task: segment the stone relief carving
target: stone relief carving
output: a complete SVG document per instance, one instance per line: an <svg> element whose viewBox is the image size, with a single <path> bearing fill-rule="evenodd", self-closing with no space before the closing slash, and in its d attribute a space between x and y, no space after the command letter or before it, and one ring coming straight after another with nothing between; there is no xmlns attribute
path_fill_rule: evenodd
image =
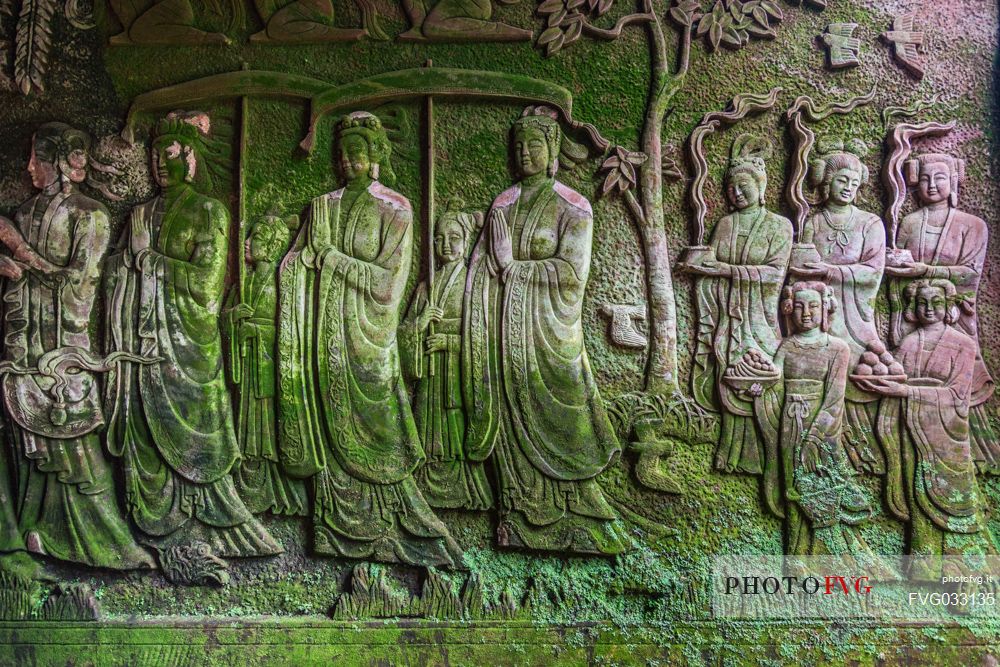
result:
<svg viewBox="0 0 1000 667"><path fill-rule="evenodd" d="M844 69L858 66L860 62L859 58L861 45L861 40L853 36L858 26L856 23L832 23L825 28L824 33L820 36L820 40L826 49L828 66L832 69Z"/></svg>
<svg viewBox="0 0 1000 667"><path fill-rule="evenodd" d="M280 553L282 549L240 499L230 473L239 453L222 357L221 316L228 244L229 214L224 204L205 194L211 184L210 163L218 157L218 146L213 144L211 120L202 112L171 113L157 124L151 152L151 168L161 194L132 210L122 245L109 266L110 348L163 360L149 365L125 363L108 383L108 403L115 407L108 424L109 451L122 459L130 517L141 534L141 541L163 553L172 548L192 559L212 560L218 557L259 556Z"/></svg>
<svg viewBox="0 0 1000 667"><path fill-rule="evenodd" d="M402 41L480 42L491 41L503 42L528 41L532 38L532 31L492 20L492 0L403 0L402 4L412 27L397 38ZM503 4L515 4L520 0L498 0Z"/></svg>
<svg viewBox="0 0 1000 667"><path fill-rule="evenodd" d="M924 33L915 29L915 13L906 13L894 18L890 30L882 34L882 39L890 45L895 59L902 68L917 79L922 79L924 74L924 57L920 51L924 44Z"/></svg>
<svg viewBox="0 0 1000 667"><path fill-rule="evenodd" d="M648 339L636 327L636 323L644 322L646 318L646 310L644 306L624 304L604 304L600 310L601 314L609 319L609 337L612 343L624 348L643 349L648 345Z"/></svg>

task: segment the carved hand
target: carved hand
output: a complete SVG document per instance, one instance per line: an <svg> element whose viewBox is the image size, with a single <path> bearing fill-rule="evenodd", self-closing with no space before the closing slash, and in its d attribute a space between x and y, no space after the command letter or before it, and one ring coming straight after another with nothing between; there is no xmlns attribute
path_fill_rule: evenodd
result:
<svg viewBox="0 0 1000 667"><path fill-rule="evenodd" d="M239 329L238 339L241 344L246 342L256 336L256 328L251 324L245 323L241 323Z"/></svg>
<svg viewBox="0 0 1000 667"><path fill-rule="evenodd" d="M426 330L429 325L433 322L439 322L444 316L444 312L442 308L437 306L427 305L421 314L418 323L420 331Z"/></svg>
<svg viewBox="0 0 1000 667"><path fill-rule="evenodd" d="M732 273L731 265L714 260L706 260L698 264L684 264L684 270L695 274L713 277L730 277Z"/></svg>
<svg viewBox="0 0 1000 667"><path fill-rule="evenodd" d="M897 267L885 266L885 273L891 276L909 278L916 278L924 276L927 272L929 267L927 264L920 262L913 262L901 267Z"/></svg>
<svg viewBox="0 0 1000 667"><path fill-rule="evenodd" d="M869 378L859 379L855 381L858 386L867 391L879 394L883 396L890 397L904 398L908 396L909 390L906 384L874 376Z"/></svg>
<svg viewBox="0 0 1000 667"><path fill-rule="evenodd" d="M800 463L807 472L821 475L825 474L824 468L820 453L819 447L815 440L811 439L807 439L803 444L800 451Z"/></svg>
<svg viewBox="0 0 1000 667"><path fill-rule="evenodd" d="M513 262L512 243L509 232L506 217L503 211L499 210L494 210L490 217L491 237L494 258L501 270L505 269Z"/></svg>
<svg viewBox="0 0 1000 667"><path fill-rule="evenodd" d="M0 241L12 251L13 251L16 257L24 253L28 250L26 242L20 231L12 221L5 217L0 216Z"/></svg>
<svg viewBox="0 0 1000 667"><path fill-rule="evenodd" d="M447 350L448 339L447 341L447 334L436 333L428 337L426 341L426 351L429 353Z"/></svg>
<svg viewBox="0 0 1000 667"><path fill-rule="evenodd" d="M0 256L0 275L14 280L20 279L23 273L22 268L12 259L6 256Z"/></svg>
<svg viewBox="0 0 1000 667"><path fill-rule="evenodd" d="M149 220L137 210L132 213L130 220L130 248L133 255L137 255L141 250L149 248L151 243L151 228Z"/></svg>
<svg viewBox="0 0 1000 667"><path fill-rule="evenodd" d="M825 278L829 271L830 265L823 262L807 262L801 267L789 266L789 272L804 277L821 278Z"/></svg>
<svg viewBox="0 0 1000 667"><path fill-rule="evenodd" d="M254 312L254 308L248 304L244 303L240 303L232 309L232 316L236 319L244 319L252 316Z"/></svg>

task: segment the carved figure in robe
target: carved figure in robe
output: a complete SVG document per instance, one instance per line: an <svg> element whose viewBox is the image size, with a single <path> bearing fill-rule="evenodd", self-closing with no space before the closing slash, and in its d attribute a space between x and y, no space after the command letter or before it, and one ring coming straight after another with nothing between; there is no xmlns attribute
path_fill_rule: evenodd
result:
<svg viewBox="0 0 1000 667"><path fill-rule="evenodd" d="M231 41L225 33L208 31L197 28L194 7L199 6L206 7L215 14L226 12L234 16L243 12L236 0L211 0L206 3L195 4L188 0L110 0L111 7L123 27L123 32L110 38L110 43L117 45L139 44L144 45L184 45L227 44Z"/></svg>
<svg viewBox="0 0 1000 667"><path fill-rule="evenodd" d="M904 289L906 323L917 327L905 335L893 354L908 375L905 383L877 377L862 381L884 397L878 416L878 432L887 455L889 483L888 505L896 516L908 523L908 554L924 557L911 564L910 579L941 583L942 565L934 556L996 555L996 548L984 518L984 498L978 486L970 433L970 402L976 380L977 348L974 340L960 328L961 316L956 287L948 280L939 278L914 280Z"/></svg>
<svg viewBox="0 0 1000 667"><path fill-rule="evenodd" d="M947 279L956 287L959 295L959 316L954 325L973 340L977 352L969 398L971 407L970 424L974 457L981 471L1000 474L1000 441L987 413L986 403L994 392L994 382L983 361L978 336L977 295L987 252L988 230L985 220L958 209L959 188L964 180L964 161L949 155L929 153L907 161L905 171L909 184L913 186L921 206L901 221L896 240L896 247L910 251L914 262L900 266L886 266L886 273L894 277L889 290L891 313L890 339L896 345L915 326L904 317L906 308L901 296L910 278Z"/></svg>
<svg viewBox="0 0 1000 667"><path fill-rule="evenodd" d="M697 315L696 346L692 377L692 394L703 408L721 413L721 434L715 457L715 467L720 471L758 474L762 473L764 458L761 438L753 418L752 397L722 381L726 370L738 364L750 350L758 350L768 359L773 358L780 341L778 321L779 300L791 252L793 229L789 220L765 208L766 171L765 161L770 146L744 134L734 142L726 175L726 194L734 211L720 220L713 231L710 243L716 259L679 267L699 277L694 283Z"/></svg>
<svg viewBox="0 0 1000 667"><path fill-rule="evenodd" d="M98 376L82 369L62 377L66 384L58 398L49 393L55 381L41 372L38 364L44 355L62 352L99 353L93 333L97 328L97 303L102 263L108 251L110 223L107 207L80 191L93 169L105 169L90 155L91 139L87 134L62 123L46 123L35 131L28 169L33 184L40 192L20 206L14 221L0 217L0 239L14 257L0 257L0 272L6 279L3 291L4 361L16 370L3 376L2 385L14 461L16 488L14 503L3 510L16 512L18 532L29 551L87 565L117 569L154 568L152 556L136 543L119 502L112 467L103 450L100 432L105 423Z"/></svg>
<svg viewBox="0 0 1000 667"><path fill-rule="evenodd" d="M244 257L247 267L242 293L237 285L232 288L227 302L226 323L231 381L237 389L239 410L236 416L236 432L241 455L232 473L239 494L250 511L256 514L267 512L280 515L303 515L307 513L308 502L303 481L285 476L278 459L277 430L277 373L276 358L278 297L277 292L277 263L288 248L290 233L283 219L275 215L267 215L258 220L251 230L245 244Z"/></svg>
<svg viewBox="0 0 1000 667"><path fill-rule="evenodd" d="M533 31L516 27L500 22L490 20L493 12L492 0L420 0L403 0L403 6L412 25L411 29L398 36L401 41L496 42L529 41ZM504 4L515 4L520 0L499 0Z"/></svg>
<svg viewBox="0 0 1000 667"><path fill-rule="evenodd" d="M205 194L212 187L208 166L218 147L212 143L210 118L202 112L173 112L157 123L151 150L151 168L161 194L133 210L123 238L123 247L109 267L110 321L109 341L112 347L162 361L146 365L126 364L109 379L109 402L116 408L109 425L109 450L122 459L131 518L142 532L142 540L163 552L171 549L200 554L206 562L217 562L219 557L261 556L281 553L281 547L240 500L230 473L240 454L233 423L231 398L226 383L220 330L229 234L229 215L225 205Z"/></svg>
<svg viewBox="0 0 1000 667"><path fill-rule="evenodd" d="M315 550L322 554L430 566L452 566L461 562L460 549L422 495L413 474L426 460L402 378L397 333L413 247L412 210L408 200L382 183L394 180L389 161L391 147L381 120L368 112L353 112L336 125L336 155L347 186L313 199L310 216L281 265L280 284L279 375L280 379L279 431L282 435L279 454L287 472L299 477L312 477L314 490L313 525Z"/></svg>
<svg viewBox="0 0 1000 667"><path fill-rule="evenodd" d="M850 367L854 368L871 345L879 340L875 320L875 304L885 264L885 229L879 216L859 209L855 204L859 190L868 180L869 172L858 156L836 148L812 160L810 176L820 202L819 210L806 221L799 242L814 244L822 260L788 268L791 274L824 282L832 288L842 313L830 322L830 333L848 344L851 351ZM847 382L843 441L855 469L884 475L885 463L874 432L878 396L862 390L852 382Z"/></svg>
<svg viewBox="0 0 1000 667"><path fill-rule="evenodd" d="M466 291L467 336L463 352L465 404L469 414L465 448L480 455L492 450L500 488L498 540L501 546L615 555L630 546L597 480L621 451L599 392L583 340L582 312L591 259L593 216L589 201L556 179L563 138L555 111L546 107L529 107L513 125L510 146L519 182L495 198L471 260Z"/></svg>
<svg viewBox="0 0 1000 667"><path fill-rule="evenodd" d="M462 324L468 255L471 237L481 228L482 215L460 212L461 204L452 200L434 228L434 245L437 267L429 288L427 280L419 285L401 330L412 375L417 377L414 418L428 460L416 471L416 479L431 507L454 509L485 510L492 506L493 498L484 466L484 452L467 451L465 444L466 422L461 379Z"/></svg>
<svg viewBox="0 0 1000 667"><path fill-rule="evenodd" d="M754 406L768 445L765 477L767 505L775 514L785 519L785 553L802 556L859 556L873 554L855 526L872 516L873 511L865 492L859 486L841 443L846 389L852 354L850 344L832 333L837 307L835 289L821 282L797 282L786 289L780 306L790 334L780 344L773 363L782 373L782 380L762 394Z"/></svg>
<svg viewBox="0 0 1000 667"><path fill-rule="evenodd" d="M348 28L334 26L335 10L332 0L254 0L254 4L265 24L265 28L251 36L251 40L257 42L296 43L314 43L356 41L370 32L375 36L385 38L377 23L377 10L370 0L354 0L361 12L363 28Z"/></svg>

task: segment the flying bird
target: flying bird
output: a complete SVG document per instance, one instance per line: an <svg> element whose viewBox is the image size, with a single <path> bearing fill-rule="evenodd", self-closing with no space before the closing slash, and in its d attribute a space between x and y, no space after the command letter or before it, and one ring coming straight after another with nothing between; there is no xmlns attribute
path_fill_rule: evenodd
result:
<svg viewBox="0 0 1000 667"><path fill-rule="evenodd" d="M908 13L894 18L891 30L883 33L882 38L892 45L894 55L902 67L918 79L922 79L924 72L924 59L918 52L918 47L922 45L924 40L924 32L914 30L914 13Z"/></svg>
<svg viewBox="0 0 1000 667"><path fill-rule="evenodd" d="M859 24L853 23L831 23L826 28L821 40L827 46L829 66L834 69L842 69L859 65L859 55L861 44L861 40L852 36Z"/></svg>
<svg viewBox="0 0 1000 667"><path fill-rule="evenodd" d="M635 321L645 321L646 314L645 307L641 305L604 304L599 311L610 319L609 335L612 342L617 345L628 348L645 348L648 343L647 338L635 328Z"/></svg>

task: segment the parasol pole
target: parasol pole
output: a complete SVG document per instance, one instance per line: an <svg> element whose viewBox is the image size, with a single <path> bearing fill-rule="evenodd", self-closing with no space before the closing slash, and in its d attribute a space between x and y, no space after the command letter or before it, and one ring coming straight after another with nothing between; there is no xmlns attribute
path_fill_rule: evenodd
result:
<svg viewBox="0 0 1000 667"><path fill-rule="evenodd" d="M434 103L433 96L427 95L425 103L426 140L425 179L425 191L424 195L427 230L427 263L428 307L434 306L434 293L435 261L434 252L435 214L435 166L434 143ZM435 376L435 363L434 354L430 353L428 357L428 376ZM434 335L434 325L432 322L427 330L429 335ZM425 67L432 67L432 62L429 58Z"/></svg>

